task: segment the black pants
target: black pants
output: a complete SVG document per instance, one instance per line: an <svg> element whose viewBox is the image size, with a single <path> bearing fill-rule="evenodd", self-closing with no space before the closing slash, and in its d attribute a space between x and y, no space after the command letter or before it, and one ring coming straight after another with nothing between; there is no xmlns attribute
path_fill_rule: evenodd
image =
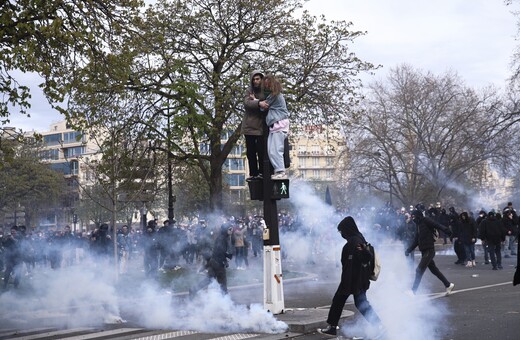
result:
<svg viewBox="0 0 520 340"><path fill-rule="evenodd" d="M435 255L435 249L427 249L422 251L421 252L422 256L420 261L416 269L415 280L412 289L414 293L417 291L423 275L427 267L431 272L431 273L441 280L446 288L449 287L450 283L440 271L436 265L433 259Z"/></svg>
<svg viewBox="0 0 520 340"><path fill-rule="evenodd" d="M501 254L501 245L500 243L496 244L491 243L487 243L489 252L489 254L493 268L501 267L501 259L502 261Z"/></svg>
<svg viewBox="0 0 520 340"><path fill-rule="evenodd" d="M249 172L250 176L257 176L262 173L264 150L263 140L263 136L245 135L246 147L246 154L248 162L249 168Z"/></svg>
<svg viewBox="0 0 520 340"><path fill-rule="evenodd" d="M22 262L20 261L12 261L8 260L5 262L4 281L4 288L7 288L10 276L12 275L14 279L14 287L18 287L20 280L21 273L22 267Z"/></svg>
<svg viewBox="0 0 520 340"><path fill-rule="evenodd" d="M339 321L341 317L342 312L346 302L350 294L346 294L342 293L343 289L341 283L333 298L331 307L330 308L327 320L327 323L332 326L338 326ZM369 323L375 326L379 325L381 322L378 316L373 309L370 304L366 297L366 291L362 291L359 293L353 295L354 299L355 305L358 310L365 318Z"/></svg>
<svg viewBox="0 0 520 340"><path fill-rule="evenodd" d="M210 259L207 268L208 272L206 277L197 284L190 289L189 292L190 296L195 295L198 291L207 287L211 282L214 278L218 282L223 293L228 294L227 285L227 280L226 267L222 264L218 263L212 259Z"/></svg>
<svg viewBox="0 0 520 340"><path fill-rule="evenodd" d="M459 237L458 239L454 241L454 250L457 256L458 260L458 261L462 262L466 260L466 256L464 246Z"/></svg>

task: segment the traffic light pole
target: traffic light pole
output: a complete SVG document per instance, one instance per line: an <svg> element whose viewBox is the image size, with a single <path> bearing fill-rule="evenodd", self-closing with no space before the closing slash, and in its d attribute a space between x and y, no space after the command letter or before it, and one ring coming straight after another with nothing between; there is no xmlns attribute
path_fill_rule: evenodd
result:
<svg viewBox="0 0 520 340"><path fill-rule="evenodd" d="M279 236L279 230L277 206L276 199L273 198L273 180L271 180L272 169L267 150L267 142L269 133L269 129L264 122L264 128L263 143L264 147L263 168L263 206L264 218L266 225L263 236L264 242L264 308L275 314L279 314L283 313L285 308L284 301L281 260L281 252Z"/></svg>

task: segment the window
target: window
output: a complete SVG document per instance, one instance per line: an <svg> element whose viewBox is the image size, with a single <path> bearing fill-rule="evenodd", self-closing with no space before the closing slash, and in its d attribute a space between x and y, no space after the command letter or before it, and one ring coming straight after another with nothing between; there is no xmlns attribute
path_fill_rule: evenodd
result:
<svg viewBox="0 0 520 340"><path fill-rule="evenodd" d="M224 130L223 132L222 130L221 136L221 140L226 140L226 141L232 136L233 132L233 130Z"/></svg>
<svg viewBox="0 0 520 340"><path fill-rule="evenodd" d="M244 169L244 160L241 158L229 158L224 162L223 169L223 170L228 171L243 171Z"/></svg>
<svg viewBox="0 0 520 340"><path fill-rule="evenodd" d="M210 147L208 143L201 143L200 146L200 153L203 155L209 155L210 153Z"/></svg>
<svg viewBox="0 0 520 340"><path fill-rule="evenodd" d="M49 164L49 167L53 170L61 173L65 175L69 175L70 173L70 166L68 162L64 162L62 163L57 163Z"/></svg>
<svg viewBox="0 0 520 340"><path fill-rule="evenodd" d="M299 163L300 167L306 167L306 162L307 158L305 157L299 157Z"/></svg>
<svg viewBox="0 0 520 340"><path fill-rule="evenodd" d="M333 171L331 170L326 170L325 175L327 179L332 179L333 177Z"/></svg>
<svg viewBox="0 0 520 340"><path fill-rule="evenodd" d="M78 175L79 169L79 165L78 161L71 161L70 164L70 174L74 175Z"/></svg>
<svg viewBox="0 0 520 340"><path fill-rule="evenodd" d="M231 151L230 154L232 155L236 155L241 156L243 152L243 146L241 145L235 145Z"/></svg>
<svg viewBox="0 0 520 340"><path fill-rule="evenodd" d="M320 165L319 158L317 157L312 157L312 164L315 168L316 167Z"/></svg>
<svg viewBox="0 0 520 340"><path fill-rule="evenodd" d="M245 175L243 174L226 174L225 177L226 181L229 186L244 186L245 184Z"/></svg>
<svg viewBox="0 0 520 340"><path fill-rule="evenodd" d="M320 178L320 170L313 170L313 177L316 178Z"/></svg>
<svg viewBox="0 0 520 340"><path fill-rule="evenodd" d="M40 156L41 159L44 160L58 160L59 158L59 149L51 149L49 150L45 150L41 151Z"/></svg>
<svg viewBox="0 0 520 340"><path fill-rule="evenodd" d="M334 158L330 157L332 158L327 158L326 161L326 165L329 166L333 166L334 164Z"/></svg>
<svg viewBox="0 0 520 340"><path fill-rule="evenodd" d="M312 154L315 155L319 155L320 153L320 146L318 145L312 145Z"/></svg>
<svg viewBox="0 0 520 340"><path fill-rule="evenodd" d="M299 173L301 173L301 177L302 179L306 179L307 177L306 170L303 170Z"/></svg>
<svg viewBox="0 0 520 340"><path fill-rule="evenodd" d="M75 157L83 154L86 152L86 148L83 146L77 146L79 147L65 148L64 151L64 157L66 158Z"/></svg>
<svg viewBox="0 0 520 340"><path fill-rule="evenodd" d="M57 145L60 143L62 135L59 133L57 134L53 134L44 136L43 139L45 145L48 146Z"/></svg>
<svg viewBox="0 0 520 340"><path fill-rule="evenodd" d="M67 133L63 133L63 140L65 144L68 143L74 143L83 141L82 134L81 132L65 132Z"/></svg>

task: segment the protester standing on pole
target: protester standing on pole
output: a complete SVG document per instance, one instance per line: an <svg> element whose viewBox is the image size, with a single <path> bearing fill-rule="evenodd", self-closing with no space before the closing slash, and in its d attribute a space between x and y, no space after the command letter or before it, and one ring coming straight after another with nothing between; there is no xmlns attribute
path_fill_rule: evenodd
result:
<svg viewBox="0 0 520 340"><path fill-rule="evenodd" d="M247 180L260 179L262 177L264 149L263 142L263 128L265 116L268 106L265 100L262 90L262 81L264 76L262 72L258 70L254 70L251 74L250 80L250 84L244 95L244 102L245 112L241 127L241 133L244 135L246 144L246 152L249 168L249 176Z"/></svg>

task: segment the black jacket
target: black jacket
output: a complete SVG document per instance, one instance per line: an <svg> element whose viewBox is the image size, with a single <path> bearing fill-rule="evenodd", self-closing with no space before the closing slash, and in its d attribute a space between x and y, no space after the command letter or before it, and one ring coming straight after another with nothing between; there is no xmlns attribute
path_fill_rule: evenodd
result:
<svg viewBox="0 0 520 340"><path fill-rule="evenodd" d="M504 241L506 234L505 229L501 220L497 219L496 216L489 216L484 220L483 220L479 226L480 232L480 238L484 241L491 244L497 245Z"/></svg>
<svg viewBox="0 0 520 340"><path fill-rule="evenodd" d="M223 267L227 267L228 263L228 259L232 259L232 251L231 238L227 231L226 227L223 227L214 242L213 247L211 258L211 261L217 265Z"/></svg>
<svg viewBox="0 0 520 340"><path fill-rule="evenodd" d="M446 227L438 223L432 219L428 217L416 217L414 221L417 228L417 232L415 238L413 242L407 250L407 253L409 253L415 249L418 245L420 251L430 249L434 249L435 245L435 237L434 235L435 229L442 231L449 235L451 234L451 231Z"/></svg>
<svg viewBox="0 0 520 340"><path fill-rule="evenodd" d="M369 263L372 259L372 255L365 246L366 242L363 236L357 227L353 218L348 216L338 225L338 229L341 233L342 237L348 241L343 248L341 258L342 270L341 281L338 290L347 295L352 294L356 295L363 291L368 290L370 285L370 272Z"/></svg>
<svg viewBox="0 0 520 340"><path fill-rule="evenodd" d="M469 216L467 212L463 212L460 216L461 216L460 221L460 238L463 244L473 244L476 242L477 234L477 227L475 221L471 218Z"/></svg>

